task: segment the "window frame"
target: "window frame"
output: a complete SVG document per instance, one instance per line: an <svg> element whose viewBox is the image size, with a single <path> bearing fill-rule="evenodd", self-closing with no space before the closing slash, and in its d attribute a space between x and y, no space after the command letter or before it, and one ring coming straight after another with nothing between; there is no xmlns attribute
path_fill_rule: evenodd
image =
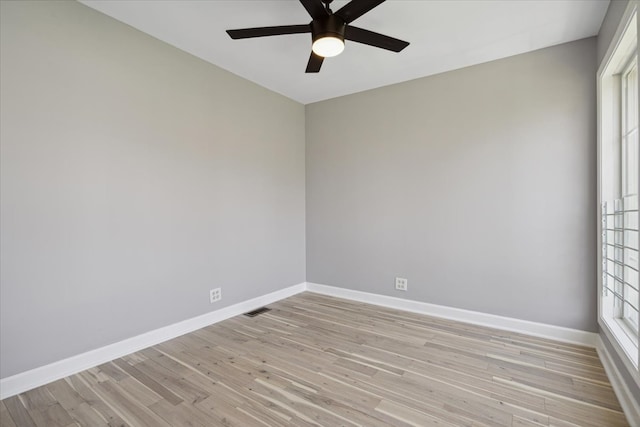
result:
<svg viewBox="0 0 640 427"><path fill-rule="evenodd" d="M598 263L598 299L597 303L598 321L601 330L632 376L636 383L640 388L640 349L638 349L638 334L620 316L616 316L613 306L604 306L603 302L611 303L611 292L607 293L603 283L603 276L606 272L603 257L606 253L607 235L603 235L603 225L608 227L603 206L603 202L612 201L622 196L623 136L622 132L626 124L622 114L625 109L622 104L622 100L627 101L622 95L623 83L621 76L629 70L635 58L637 68L638 44L638 1L631 1L626 9L611 43L598 70L597 77L598 165L597 184L598 216L602 216L603 221L598 221ZM640 118L636 118L636 123L640 122ZM635 114L640 114L638 107ZM634 343L630 337L636 338Z"/></svg>
<svg viewBox="0 0 640 427"><path fill-rule="evenodd" d="M635 171L628 171L630 139L635 134L636 156L637 158L638 130L638 63L637 42L635 52L631 53L619 76L620 82L620 116L621 120L620 133L620 195L622 199L635 196L637 201L638 193L638 172L637 159ZM622 287L622 307L618 315L623 324L623 330L638 347L638 335L640 328L638 324L638 315L635 316L635 323L632 315L626 315L634 309L634 302L630 300L628 287L632 288L637 292L639 291L630 284L623 282ZM636 115L634 123L630 126L629 119L630 92L629 87L629 76L635 70L635 85L631 88L636 90L635 99L631 100L636 102L635 111ZM631 179L636 179L635 187L628 188ZM635 302L635 311L638 312L638 302ZM636 288L639 283L636 276ZM636 275L638 265L636 260ZM625 247L622 251L628 251ZM626 259L624 253L622 258Z"/></svg>

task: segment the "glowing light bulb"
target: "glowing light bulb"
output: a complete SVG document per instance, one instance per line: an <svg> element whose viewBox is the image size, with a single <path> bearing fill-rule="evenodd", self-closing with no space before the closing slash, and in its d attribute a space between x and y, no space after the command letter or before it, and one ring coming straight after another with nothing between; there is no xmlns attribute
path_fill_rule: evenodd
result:
<svg viewBox="0 0 640 427"><path fill-rule="evenodd" d="M317 39L313 42L312 49L314 53L320 56L325 57L331 57L339 55L344 49L344 41L337 37L330 36L326 36Z"/></svg>

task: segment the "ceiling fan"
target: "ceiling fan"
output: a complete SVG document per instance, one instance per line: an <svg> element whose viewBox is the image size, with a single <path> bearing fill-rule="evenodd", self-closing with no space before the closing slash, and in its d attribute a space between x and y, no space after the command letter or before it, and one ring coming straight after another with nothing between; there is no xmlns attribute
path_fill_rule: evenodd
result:
<svg viewBox="0 0 640 427"><path fill-rule="evenodd" d="M334 0L299 0L313 20L308 24L262 27L230 30L226 31L232 39L240 39L280 35L306 33L312 33L312 50L305 73L316 73L320 71L324 58L338 55L343 51L345 39L396 52L403 50L410 43L401 40L350 25L355 20L386 0L353 0L334 13L330 8L330 3Z"/></svg>

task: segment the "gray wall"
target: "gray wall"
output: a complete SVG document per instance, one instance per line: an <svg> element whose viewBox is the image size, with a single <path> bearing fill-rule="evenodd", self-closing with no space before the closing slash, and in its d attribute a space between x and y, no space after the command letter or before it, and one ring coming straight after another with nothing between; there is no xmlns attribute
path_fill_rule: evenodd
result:
<svg viewBox="0 0 640 427"><path fill-rule="evenodd" d="M600 66L618 27L622 20L625 11L629 3L629 0L613 0L610 4L602 24L597 41L597 55L599 66ZM633 396L637 396L637 400L640 405L640 388L634 379L632 374L618 355L614 348L607 335L601 330L599 335L607 349ZM638 24L640 27L640 20Z"/></svg>
<svg viewBox="0 0 640 427"><path fill-rule="evenodd" d="M304 228L304 107L171 47L76 2L1 2L1 11L1 197L0 376L5 377L216 309L305 281ZM223 288L223 301L209 305L209 288Z"/></svg>
<svg viewBox="0 0 640 427"><path fill-rule="evenodd" d="M307 246L307 281L591 331L596 331L596 240L595 225L596 129L595 104L596 39L590 38L480 65L306 106ZM394 276L408 278L408 292L394 291Z"/></svg>

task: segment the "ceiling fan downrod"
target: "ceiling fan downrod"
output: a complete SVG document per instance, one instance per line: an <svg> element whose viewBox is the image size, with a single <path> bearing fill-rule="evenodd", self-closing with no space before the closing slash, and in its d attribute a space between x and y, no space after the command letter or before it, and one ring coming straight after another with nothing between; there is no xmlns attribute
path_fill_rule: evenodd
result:
<svg viewBox="0 0 640 427"><path fill-rule="evenodd" d="M333 13L330 8L330 2L331 4L333 0L320 0L324 3L325 9L329 15L333 14Z"/></svg>

